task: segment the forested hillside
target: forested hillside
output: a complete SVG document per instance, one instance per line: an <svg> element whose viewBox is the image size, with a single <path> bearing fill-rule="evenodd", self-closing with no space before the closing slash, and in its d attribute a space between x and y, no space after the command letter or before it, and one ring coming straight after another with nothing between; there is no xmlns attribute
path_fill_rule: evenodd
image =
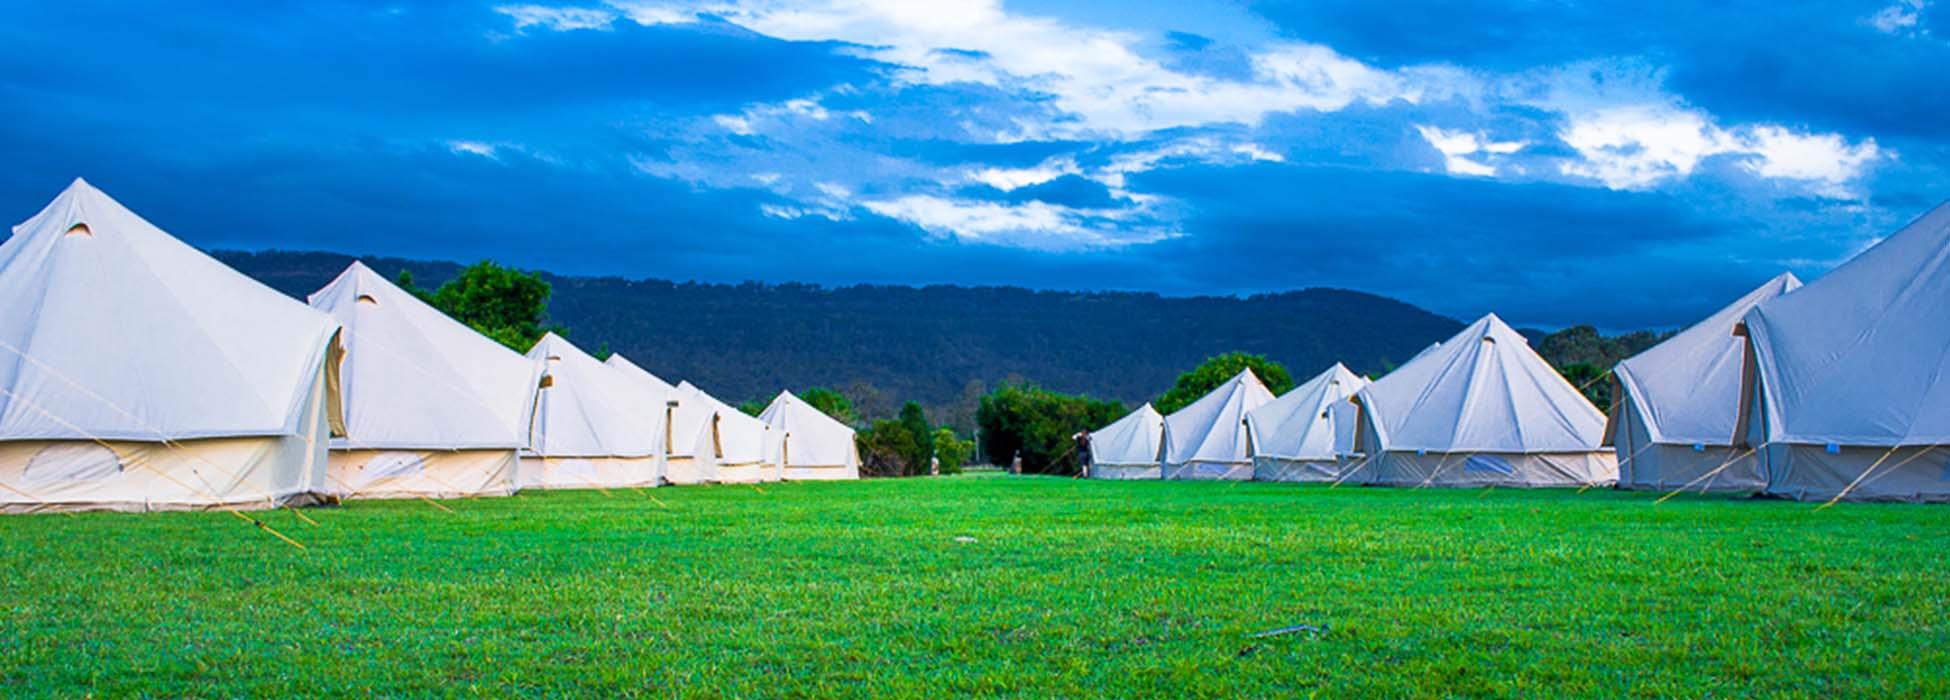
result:
<svg viewBox="0 0 1950 700"><path fill-rule="evenodd" d="M731 403L768 396L781 388L836 387L848 393L865 418L890 417L903 400L919 400L941 422L967 427L978 396L1006 379L1026 379L1053 390L1137 403L1157 397L1180 374L1212 355L1233 350L1266 355L1303 379L1336 361L1376 376L1461 327L1457 321L1377 295L1334 289L1311 289L1249 297L1175 297L1123 292L1067 293L1004 287L819 286L799 284L709 284L543 274L554 287L550 320L568 327L571 340L593 351L605 345L673 381L688 379ZM337 253L218 251L217 257L277 289L300 298L329 281L353 259ZM1564 350L1562 362L1598 362L1642 342L1621 344L1582 327L1551 335L1531 334L1540 350ZM458 273L458 263L365 257L366 263L388 277L409 269L419 285L430 288Z"/></svg>

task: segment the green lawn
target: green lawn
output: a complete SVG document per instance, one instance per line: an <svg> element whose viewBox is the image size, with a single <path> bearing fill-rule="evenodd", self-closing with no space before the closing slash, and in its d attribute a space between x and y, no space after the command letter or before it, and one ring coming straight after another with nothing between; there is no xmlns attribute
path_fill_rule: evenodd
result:
<svg viewBox="0 0 1950 700"><path fill-rule="evenodd" d="M308 511L316 527L285 510L260 517L310 547L302 552L223 514L0 516L0 695L508 694L635 693L664 696L1007 695L1590 695L1887 694L1943 697L1950 692L1950 507L1845 504L1826 510L1795 502L1684 498L1654 506L1652 496L1609 492L1407 490L1251 484L1113 482L987 476L838 483L666 488L647 492L562 492L451 502L451 515L420 501L368 502ZM1300 623L1326 630L1253 640L1252 633Z"/></svg>

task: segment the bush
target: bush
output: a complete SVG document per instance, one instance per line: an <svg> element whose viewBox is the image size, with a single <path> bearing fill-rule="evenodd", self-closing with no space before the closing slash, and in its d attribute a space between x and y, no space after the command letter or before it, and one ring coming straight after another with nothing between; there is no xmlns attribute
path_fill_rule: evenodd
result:
<svg viewBox="0 0 1950 700"><path fill-rule="evenodd" d="M974 452L974 441L959 439L951 428L943 426L936 429L933 440L935 458L939 461L940 473L944 475L961 473L965 465Z"/></svg>
<svg viewBox="0 0 1950 700"><path fill-rule="evenodd" d="M977 416L982 447L991 460L1003 461L1020 454L1025 472L1070 474L1078 471L1072 436L1078 432L1097 429L1121 417L1126 412L1122 403L1056 393L1025 383L1010 383L1002 386L981 398Z"/></svg>
<svg viewBox="0 0 1950 700"><path fill-rule="evenodd" d="M856 437L861 453L863 471L873 476L913 476L929 474L930 461L933 456L935 429L928 424L923 408L917 403L910 401L903 405L896 419L874 421L868 428L857 433Z"/></svg>

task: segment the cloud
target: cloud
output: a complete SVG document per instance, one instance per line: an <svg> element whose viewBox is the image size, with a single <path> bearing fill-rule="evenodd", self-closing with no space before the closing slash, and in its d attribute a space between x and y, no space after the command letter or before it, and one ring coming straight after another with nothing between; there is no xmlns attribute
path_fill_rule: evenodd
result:
<svg viewBox="0 0 1950 700"><path fill-rule="evenodd" d="M1176 235L1169 230L1134 221L1128 212L1082 209L1036 200L1012 203L947 198L929 195L910 195L887 200L862 202L862 206L877 214L912 224L934 235L968 242L997 244L1053 251L1114 247L1164 240Z"/></svg>
<svg viewBox="0 0 1950 700"><path fill-rule="evenodd" d="M596 30L608 30L616 17L615 13L604 9L594 8L554 7L537 5L496 6L495 11L511 18L517 30L539 27L557 31Z"/></svg>
<svg viewBox="0 0 1950 700"><path fill-rule="evenodd" d="M841 41L852 45L858 54L902 68L895 75L904 83L928 85L977 84L1044 94L1062 117L1025 122L1015 137L1029 139L1091 137L1127 138L1165 129L1222 123L1257 124L1269 113L1303 110L1334 111L1353 103L1419 99L1428 88L1411 84L1407 78L1345 57L1324 46L1294 42L1282 43L1249 55L1250 75L1233 78L1176 70L1141 50L1149 38L1135 33L1070 24L1057 19L1007 12L998 0L978 0L949 4L919 4L898 0L826 0L819 2L690 3L661 6L670 17L709 14L768 36L800 41Z"/></svg>
<svg viewBox="0 0 1950 700"><path fill-rule="evenodd" d="M1511 154L1521 150L1526 144L1520 141L1504 142L1495 142L1478 133L1445 130L1427 125L1416 125L1416 129L1430 145L1443 154L1446 170L1452 174L1487 177L1497 175L1497 167L1468 156L1481 153L1485 157Z"/></svg>
<svg viewBox="0 0 1950 700"><path fill-rule="evenodd" d="M968 178L1003 191L1009 191L1028 186L1042 184L1066 175L1078 174L1080 171L1073 160L1066 158L1053 160L1029 168L1002 168L990 167L969 173Z"/></svg>
<svg viewBox="0 0 1950 700"><path fill-rule="evenodd" d="M1606 109L1573 116L1561 136L1584 160L1563 165L1565 173L1596 179L1615 189L1643 189L1669 179L1691 175L1704 159L1721 154L1742 157L1748 171L1761 177L1805 181L1826 194L1844 193L1846 185L1860 178L1868 166L1878 158L1879 150L1874 138L1852 145L1836 134L1801 134L1776 125L1756 125L1730 130L1714 125L1696 112L1663 106L1632 106Z"/></svg>
<svg viewBox="0 0 1950 700"><path fill-rule="evenodd" d="M1925 0L1900 0L1884 7L1869 17L1867 21L1869 25L1886 34L1904 34L1916 28L1919 23L1920 13L1925 7Z"/></svg>
<svg viewBox="0 0 1950 700"><path fill-rule="evenodd" d="M448 146L456 154L468 154L491 159L497 158L495 145L475 141L456 140L448 142Z"/></svg>

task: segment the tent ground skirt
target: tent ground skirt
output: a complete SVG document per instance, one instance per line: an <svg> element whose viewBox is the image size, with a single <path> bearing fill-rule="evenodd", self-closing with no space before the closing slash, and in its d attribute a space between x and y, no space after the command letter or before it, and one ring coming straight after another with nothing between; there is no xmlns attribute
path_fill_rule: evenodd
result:
<svg viewBox="0 0 1950 700"><path fill-rule="evenodd" d="M1255 457L1253 465L1252 480L1278 482L1333 482L1339 480L1349 470L1355 467L1360 460L1337 459L1319 460L1305 460L1268 457Z"/></svg>
<svg viewBox="0 0 1950 700"><path fill-rule="evenodd" d="M715 470L711 464L706 461L691 457L667 457L664 475L665 482L672 485L690 485L707 483L716 479Z"/></svg>
<svg viewBox="0 0 1950 700"><path fill-rule="evenodd" d="M1615 454L1610 450L1588 452L1523 454L1501 453L1446 453L1384 452L1364 471L1363 482L1378 485L1410 487L1424 486L1465 488L1490 486L1524 488L1608 486L1616 483L1618 473Z"/></svg>
<svg viewBox="0 0 1950 700"><path fill-rule="evenodd" d="M857 467L846 465L827 465L823 466L805 465L792 465L783 468L783 478L787 481L851 480L860 479Z"/></svg>
<svg viewBox="0 0 1950 700"><path fill-rule="evenodd" d="M1157 480L1161 478L1161 465L1155 464L1093 464L1090 468L1090 478L1108 480Z"/></svg>
<svg viewBox="0 0 1950 700"><path fill-rule="evenodd" d="M1766 488L1760 471L1758 454L1747 453L1747 449L1712 445L1698 451L1689 446L1661 444L1637 447L1635 455L1621 445L1616 453L1619 463L1618 488L1630 490L1669 491L1683 488L1688 492L1741 493L1756 493Z"/></svg>
<svg viewBox="0 0 1950 700"><path fill-rule="evenodd" d="M299 424L304 431L297 435L198 439L169 442L46 440L0 442L0 513L101 511L134 512L228 508L263 509L311 504L327 499L326 465L330 431L323 372L318 373Z"/></svg>
<svg viewBox="0 0 1950 700"><path fill-rule="evenodd" d="M1180 464L1164 464L1161 469L1162 478L1168 480L1251 480L1255 471L1251 462L1209 462L1196 461Z"/></svg>
<svg viewBox="0 0 1950 700"><path fill-rule="evenodd" d="M1763 457L1762 472L1767 475L1767 495L1810 501L1826 501L1846 492L1843 500L1930 503L1950 502L1950 446L1906 446L1892 449L1880 446L1841 446L1832 454L1825 445L1771 445L1761 451Z"/></svg>
<svg viewBox="0 0 1950 700"><path fill-rule="evenodd" d="M766 465L759 463L747 463L741 464L721 463L716 466L716 478L714 479L717 483L740 484L760 483L765 481Z"/></svg>
<svg viewBox="0 0 1950 700"><path fill-rule="evenodd" d="M584 489L637 488L658 486L661 470L656 456L637 457L562 457L529 455L522 459L519 480L521 488L550 489Z"/></svg>
<svg viewBox="0 0 1950 700"><path fill-rule="evenodd" d="M350 449L330 451L327 484L338 496L351 499L382 498L442 498L510 495L516 491L521 461L515 450L401 450Z"/></svg>

